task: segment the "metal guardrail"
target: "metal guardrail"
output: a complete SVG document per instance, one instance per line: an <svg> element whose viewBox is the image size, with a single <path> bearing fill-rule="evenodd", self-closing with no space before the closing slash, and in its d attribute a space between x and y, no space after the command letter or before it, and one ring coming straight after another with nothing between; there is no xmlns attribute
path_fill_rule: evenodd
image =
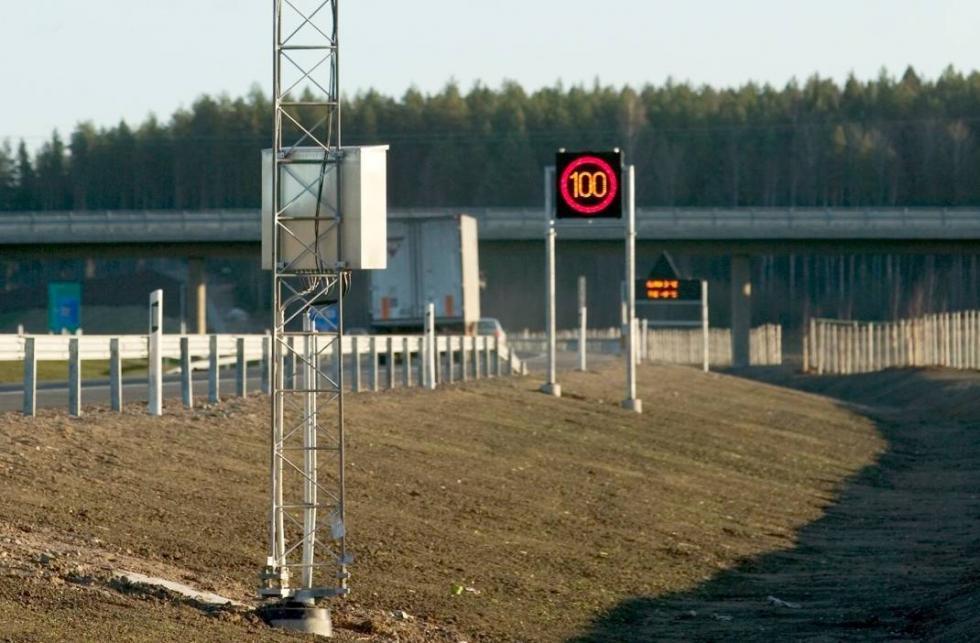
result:
<svg viewBox="0 0 980 643"><path fill-rule="evenodd" d="M0 361L20 361L24 363L24 415L36 414L37 361L69 361L69 412L74 415L81 414L81 362L88 360L110 360L110 397L113 410L122 410L121 361L150 358L150 338L146 335L0 335ZM253 335L166 335L161 336L158 359L179 360L184 406L192 406L192 371L206 364L208 372L208 400L213 403L219 401L220 367L231 363L235 365L236 392L243 397L246 392L246 370L249 363L260 363L263 393L270 392L271 336ZM341 351L344 357L352 358L353 377L350 385L354 392L382 389L380 357L385 356L386 388L394 388L397 379L407 386L413 385L413 369L420 371L414 381L421 385L424 349L424 335L344 336ZM453 383L457 378L464 380L493 376L527 374L526 365L506 343L495 336L435 336L435 379L437 383ZM285 378L296 377L297 360L288 360L285 366ZM364 357L368 362L369 379L362 378ZM314 352L335 360L335 355L318 349ZM401 359L401 378L396 377L396 360Z"/></svg>
<svg viewBox="0 0 980 643"><path fill-rule="evenodd" d="M641 331L640 343L643 359L658 363L697 365L703 362L703 334L701 329L683 328L656 328L649 325L645 332ZM750 329L750 343L749 364L755 366L781 365L783 360L782 349L782 326L774 324L766 324ZM593 330L586 335L586 345L589 353L620 354L626 349L619 329ZM709 365L714 366L728 367L732 365L731 330L726 328L711 328L709 339ZM545 334L524 332L511 336L507 341L516 350L541 353L546 350L547 338ZM572 352L579 349L579 339L575 330L565 330L556 332L556 344L559 350Z"/></svg>
<svg viewBox="0 0 980 643"><path fill-rule="evenodd" d="M649 208L637 210L638 238L672 240L886 239L980 240L980 208ZM211 243L230 242L255 243L260 242L260 210L215 210L181 211L152 210L148 211L5 212L0 217L0 245L91 243ZM390 210L390 218L421 218L466 213L478 219L480 240L529 240L543 237L543 213L539 208L418 208ZM622 236L619 222L596 221L563 221L560 231L563 239L601 239Z"/></svg>

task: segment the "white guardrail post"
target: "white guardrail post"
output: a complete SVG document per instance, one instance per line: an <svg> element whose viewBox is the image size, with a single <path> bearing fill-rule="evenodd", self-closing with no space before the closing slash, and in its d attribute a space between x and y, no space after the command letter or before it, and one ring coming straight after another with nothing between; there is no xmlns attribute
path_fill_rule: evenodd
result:
<svg viewBox="0 0 980 643"><path fill-rule="evenodd" d="M209 338L209 376L208 399L210 404L217 404L220 400L219 388L220 386L218 339L218 335L211 335Z"/></svg>
<svg viewBox="0 0 980 643"><path fill-rule="evenodd" d="M11 360L24 360L22 413L26 416L36 414L37 403L38 362L69 360L69 412L81 414L81 362L86 359L109 360L109 404L114 411L121 411L123 403L123 360L149 359L151 375L142 380L148 385L149 412L155 415L162 411L162 363L164 359L179 361L180 393L183 406L193 408L193 369L208 369L208 402L214 404L220 402L220 367L234 364L236 368L236 393L241 396L247 394L248 363L261 364L263 387L271 381L272 339L268 334L243 336L215 335L166 336L159 332L146 335L101 336L60 335L24 336L0 334L0 354ZM355 375L355 390L380 390L382 376L379 358L387 343L387 382L389 389L395 386L397 356L405 359L403 375L408 385L412 385L413 370L418 369L417 386L431 390L441 383L497 376L526 374L526 364L519 359L510 343L496 337L457 335L438 336L432 331L426 335L357 337L345 345L344 356L357 354L355 371L361 371L360 359L370 343L370 382L365 382L363 372ZM331 365L338 366L341 358L331 351ZM289 367L295 364L284 364L284 378L289 376ZM965 345L959 363L967 363ZM151 404L158 402L158 413ZM153 368L154 362L161 364L159 369Z"/></svg>
<svg viewBox="0 0 980 643"><path fill-rule="evenodd" d="M182 403L185 408L193 408L193 384L190 352L189 345L189 338L185 336L180 338L180 366Z"/></svg>
<svg viewBox="0 0 980 643"><path fill-rule="evenodd" d="M378 392L380 388L379 383L379 352L378 347L379 341L379 337L371 337L371 390L374 392Z"/></svg>
<svg viewBox="0 0 980 643"><path fill-rule="evenodd" d="M110 366L109 370L110 400L110 404L113 411L121 412L123 403L122 392L122 362L120 350L120 340L116 337L110 338Z"/></svg>
<svg viewBox="0 0 980 643"><path fill-rule="evenodd" d="M410 342L408 337L403 337L402 340L403 375L403 386L407 388L411 386L412 379L411 366L411 351Z"/></svg>
<svg viewBox="0 0 980 643"><path fill-rule="evenodd" d="M474 372L474 379L480 379L481 375L480 353L478 345L478 336L472 336L471 338L472 360Z"/></svg>
<svg viewBox="0 0 980 643"><path fill-rule="evenodd" d="M360 336L353 336L352 339L353 363L353 376L352 388L353 392L359 392L362 390L361 371L361 348L359 340Z"/></svg>
<svg viewBox="0 0 980 643"><path fill-rule="evenodd" d="M482 340L483 342L484 364L484 373L487 378L493 377L494 373L493 373L491 353L491 344L489 336L483 336Z"/></svg>
<svg viewBox="0 0 980 643"><path fill-rule="evenodd" d="M438 360L436 339L435 332L435 303L429 302L426 308L425 328L424 373L424 383L425 387L431 390L436 388L436 364Z"/></svg>
<svg viewBox="0 0 980 643"><path fill-rule="evenodd" d="M69 339L68 387L69 399L69 414L76 417L81 415L81 361L79 349L79 338L76 336Z"/></svg>
<svg viewBox="0 0 980 643"><path fill-rule="evenodd" d="M36 397L37 375L36 342L35 337L27 337L24 341L24 381L23 404L23 415L32 417L36 415Z"/></svg>
<svg viewBox="0 0 980 643"><path fill-rule="evenodd" d="M455 338L452 336L446 336L446 381L450 384L454 383L454 348Z"/></svg>
<svg viewBox="0 0 980 643"><path fill-rule="evenodd" d="M262 393L267 395L271 394L271 361L272 357L271 344L272 340L271 335L267 332L262 338L261 378L261 389Z"/></svg>
<svg viewBox="0 0 980 643"><path fill-rule="evenodd" d="M238 337L236 340L236 395L239 397L247 397L247 366L245 348L245 337Z"/></svg>
<svg viewBox="0 0 980 643"><path fill-rule="evenodd" d="M395 388L395 360L394 337L387 337L387 388L390 390Z"/></svg>

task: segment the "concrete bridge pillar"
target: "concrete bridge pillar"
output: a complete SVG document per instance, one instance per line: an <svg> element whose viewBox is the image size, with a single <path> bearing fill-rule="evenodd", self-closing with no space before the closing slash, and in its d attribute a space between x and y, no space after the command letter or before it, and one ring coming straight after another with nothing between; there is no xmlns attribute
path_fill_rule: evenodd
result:
<svg viewBox="0 0 980 643"><path fill-rule="evenodd" d="M732 365L737 368L749 366L750 348L751 306L751 257L747 255L732 255L731 260L731 319Z"/></svg>
<svg viewBox="0 0 980 643"><path fill-rule="evenodd" d="M206 284L205 259L200 257L190 257L188 261L188 284L187 289L190 306L191 319L190 332L197 334L207 334L206 311L207 297Z"/></svg>

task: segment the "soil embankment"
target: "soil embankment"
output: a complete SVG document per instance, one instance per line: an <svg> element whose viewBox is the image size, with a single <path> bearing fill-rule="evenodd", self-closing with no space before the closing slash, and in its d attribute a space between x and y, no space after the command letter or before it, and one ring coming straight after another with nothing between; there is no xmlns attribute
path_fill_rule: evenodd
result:
<svg viewBox="0 0 980 643"><path fill-rule="evenodd" d="M980 377L975 373L938 370L898 371L843 377L800 376L777 370L759 370L749 375L833 397L875 422L888 447L876 462L852 477L823 516L797 532L793 547L750 558L691 590L629 599L598 619L584 641L654 640L914 640L974 641L980 629L980 520Z"/></svg>
<svg viewBox="0 0 980 643"><path fill-rule="evenodd" d="M845 571L855 577L875 570L889 532L926 534L906 549L885 552L910 567L909 584L921 581L904 555L932 556L946 512L913 513L936 505L935 494L949 492L908 467L927 448L936 466L949 464L931 442L910 453L882 423L826 398L730 376L644 366L639 375L646 413L639 417L619 409L623 374L615 369L564 377L564 401L536 394L537 380L519 379L463 384L430 393L406 391L352 397L349 403L349 542L354 547L353 596L334 609L341 640L562 640L578 637L615 640L763 635L772 618L801 618L815 607L803 590L814 584L831 587ZM31 420L12 414L0 416L0 640L287 640L266 628L246 610L205 608L169 594L112 579L118 569L151 574L250 602L265 553L268 400L255 397L188 412L169 404L163 418L147 418L137 407L120 415L94 408L76 420L50 410ZM968 439L961 426L946 431L963 466L960 492L966 499L976 454L955 446ZM858 614L860 595L819 594ZM964 518L944 543L958 547L969 533ZM912 478L891 478L888 458L896 458ZM780 609L766 602L768 594L802 607ZM921 482L916 495L883 492ZM839 539L854 544L846 553L836 548ZM873 591L903 591L901 584ZM889 530L881 521L897 515Z"/></svg>

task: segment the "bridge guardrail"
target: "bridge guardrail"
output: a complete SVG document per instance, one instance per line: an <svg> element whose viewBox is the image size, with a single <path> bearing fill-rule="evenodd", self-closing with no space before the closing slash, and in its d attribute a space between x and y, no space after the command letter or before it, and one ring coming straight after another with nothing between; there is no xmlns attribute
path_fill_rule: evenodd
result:
<svg viewBox="0 0 980 643"><path fill-rule="evenodd" d="M809 238L838 238L873 239L882 236L891 239L919 239L923 237L980 239L980 208L925 208L639 208L637 214L637 230L641 238L745 239ZM146 211L7 212L0 219L0 245L87 243L214 242L258 242L260 238L260 212L255 210ZM543 212L536 208L432 208L390 211L393 219L464 213L472 214L478 221L481 239L496 240L540 238ZM612 233L609 225L593 220L564 226L569 238L593 235L600 238Z"/></svg>

